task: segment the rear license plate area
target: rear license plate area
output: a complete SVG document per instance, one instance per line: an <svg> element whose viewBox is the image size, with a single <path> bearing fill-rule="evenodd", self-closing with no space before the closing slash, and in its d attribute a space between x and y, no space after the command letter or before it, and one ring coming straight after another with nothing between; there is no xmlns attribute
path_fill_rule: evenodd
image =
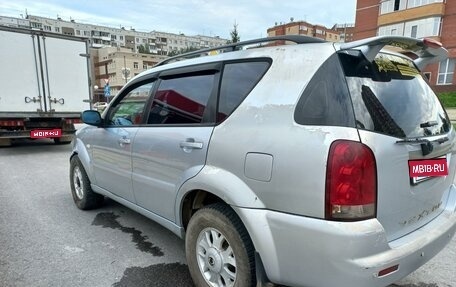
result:
<svg viewBox="0 0 456 287"><path fill-rule="evenodd" d="M34 139L49 138L60 138L62 135L62 130L60 129L54 129L50 130L34 130L30 131L30 138Z"/></svg>
<svg viewBox="0 0 456 287"><path fill-rule="evenodd" d="M435 177L440 177L448 175L448 161L446 157L442 158L419 160L409 160L408 165L409 163L409 174L411 181L411 183L415 185L419 183Z"/></svg>

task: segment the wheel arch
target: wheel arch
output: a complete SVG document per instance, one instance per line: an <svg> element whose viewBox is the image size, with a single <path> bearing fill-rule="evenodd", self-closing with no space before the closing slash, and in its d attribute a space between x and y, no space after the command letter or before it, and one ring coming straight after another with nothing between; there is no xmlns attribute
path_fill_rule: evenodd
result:
<svg viewBox="0 0 456 287"><path fill-rule="evenodd" d="M231 206L235 206L251 208L265 208L264 204L254 192L244 181L234 174L222 169L210 166L205 166L196 176L186 181L180 188L176 198L176 224L186 229L188 223L192 215L199 209L212 203L221 202ZM242 217L238 214L242 221Z"/></svg>
<svg viewBox="0 0 456 287"><path fill-rule="evenodd" d="M84 144L79 138L75 137L71 155L69 159L71 162L71 160L74 156L78 156L78 157L84 168L85 169L91 183L95 183L95 179L93 173L93 168L92 168L90 156L88 151Z"/></svg>

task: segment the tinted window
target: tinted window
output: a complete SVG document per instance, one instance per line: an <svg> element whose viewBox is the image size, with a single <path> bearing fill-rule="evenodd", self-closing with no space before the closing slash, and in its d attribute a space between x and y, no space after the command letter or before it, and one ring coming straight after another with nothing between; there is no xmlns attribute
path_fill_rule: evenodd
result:
<svg viewBox="0 0 456 287"><path fill-rule="evenodd" d="M121 126L140 124L143 119L144 106L149 96L150 91L154 83L147 83L135 88L126 94L118 103L114 105L110 111L109 121L108 122L113 125L123 125Z"/></svg>
<svg viewBox="0 0 456 287"><path fill-rule="evenodd" d="M203 75L194 75L176 78L164 79L161 81L152 103L148 119L148 124L190 124L201 123L210 97L212 93L215 74Z"/></svg>
<svg viewBox="0 0 456 287"><path fill-rule="evenodd" d="M342 126L355 127L353 111L348 90L340 63L336 55L333 55L319 68L305 89L295 109L295 121L300 124L307 125Z"/></svg>
<svg viewBox="0 0 456 287"><path fill-rule="evenodd" d="M233 112L250 92L259 81L270 65L268 62L243 62L237 63L226 64L224 67L220 91L219 106L218 110L217 121L221 122Z"/></svg>
<svg viewBox="0 0 456 287"><path fill-rule="evenodd" d="M344 68L353 102L357 124L359 128L377 132L401 138L407 137L411 138L435 135L446 133L450 130L450 122L437 97L422 77L418 70L410 60L394 55L380 53L371 64L367 61L360 57L341 53L340 57Z"/></svg>

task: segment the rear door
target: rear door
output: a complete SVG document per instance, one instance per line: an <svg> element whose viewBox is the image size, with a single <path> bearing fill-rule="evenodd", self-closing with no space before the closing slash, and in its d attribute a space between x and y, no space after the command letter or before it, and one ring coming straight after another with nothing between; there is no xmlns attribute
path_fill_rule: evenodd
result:
<svg viewBox="0 0 456 287"><path fill-rule="evenodd" d="M206 161L206 156L210 139L214 126L217 88L219 79L219 69L217 64L207 65L175 70L161 74L155 95L149 105L149 111L147 119L147 125L138 130L132 148L133 189L138 205L151 211L171 221L175 221L174 205L178 189L185 181L194 176L202 169Z"/></svg>
<svg viewBox="0 0 456 287"><path fill-rule="evenodd" d="M339 55L344 68L354 107L357 126L359 131L361 141L372 149L376 159L378 180L377 217L387 232L389 241L398 238L424 225L437 216L445 207L450 186L453 182L456 160L454 156L455 134L447 115L436 96L420 74L412 61L395 55L380 53L371 64L361 57L344 54ZM429 162L433 171L439 171L439 176L412 176L411 170L419 172L420 168L412 168L417 165L426 166ZM435 166L437 162L431 162L424 160L437 160L442 165Z"/></svg>
<svg viewBox="0 0 456 287"><path fill-rule="evenodd" d="M64 112L78 112L89 109L90 90L88 58L84 56L88 54L87 42L82 40L74 39L47 37L40 37L41 44L45 86L47 87L46 102L47 111Z"/></svg>

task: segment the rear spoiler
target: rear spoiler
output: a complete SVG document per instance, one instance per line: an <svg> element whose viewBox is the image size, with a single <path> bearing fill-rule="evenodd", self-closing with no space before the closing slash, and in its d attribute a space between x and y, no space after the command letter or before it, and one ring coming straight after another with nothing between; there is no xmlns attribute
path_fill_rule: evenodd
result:
<svg viewBox="0 0 456 287"><path fill-rule="evenodd" d="M359 50L365 57L368 61L372 62L383 47L388 46L393 46L400 52L412 52L418 57L413 60L416 66L421 70L429 64L445 60L448 56L448 51L444 48L443 48L441 43L435 40L428 38L420 39L398 36L381 36L345 43L340 45L340 50Z"/></svg>

